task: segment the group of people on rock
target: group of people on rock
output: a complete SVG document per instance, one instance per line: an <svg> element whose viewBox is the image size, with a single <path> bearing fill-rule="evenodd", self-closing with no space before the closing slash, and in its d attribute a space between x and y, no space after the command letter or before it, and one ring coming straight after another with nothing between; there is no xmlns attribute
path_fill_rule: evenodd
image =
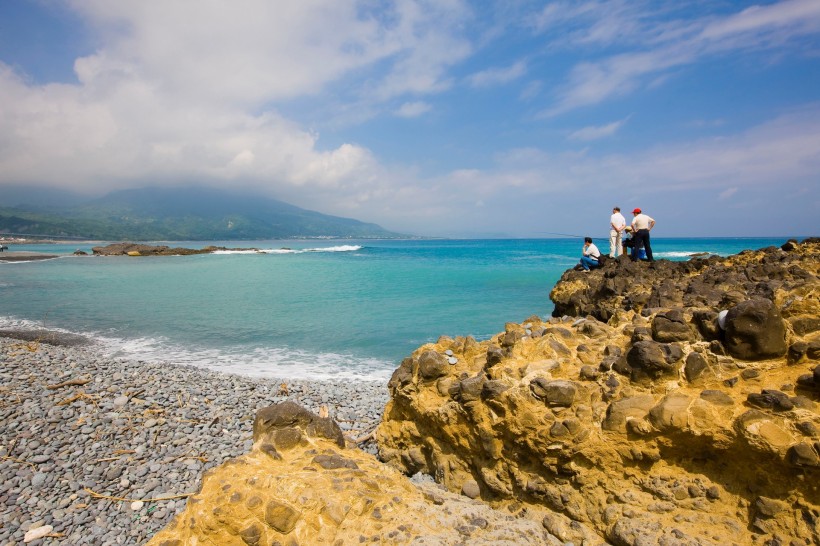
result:
<svg viewBox="0 0 820 546"><path fill-rule="evenodd" d="M642 212L641 208L636 208L632 211L634 216L630 226L626 224L626 220L620 211L620 207L615 206L610 219L610 231L609 242L610 246L609 257L616 258L624 253L624 247L631 248L631 258L634 262L639 259L654 262L650 241L650 232L655 224L655 220ZM580 265L585 271L601 266L601 253L590 237L585 237ZM622 239L625 232L628 239Z"/></svg>

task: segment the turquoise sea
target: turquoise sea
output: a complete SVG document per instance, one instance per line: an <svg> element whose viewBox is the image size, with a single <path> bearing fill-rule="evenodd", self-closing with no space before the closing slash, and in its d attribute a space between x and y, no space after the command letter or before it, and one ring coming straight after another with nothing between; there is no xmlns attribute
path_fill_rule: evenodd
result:
<svg viewBox="0 0 820 546"><path fill-rule="evenodd" d="M60 254L58 259L17 263L0 262L0 328L50 328L97 337L108 355L122 358L196 365L240 374L278 378L338 378L386 380L401 359L421 345L442 335L487 338L503 330L505 322L520 322L532 315L548 317L553 309L548 293L564 271L577 263L583 242L576 238L532 240L330 240L179 242L161 244L197 248L209 245L259 248L264 252L230 252L208 255L134 258L73 256L75 248L90 252L92 244L12 245L11 249ZM723 255L785 243L786 237L763 239L653 239L654 257L681 260L701 252ZM609 250L607 240L595 240L603 252Z"/></svg>

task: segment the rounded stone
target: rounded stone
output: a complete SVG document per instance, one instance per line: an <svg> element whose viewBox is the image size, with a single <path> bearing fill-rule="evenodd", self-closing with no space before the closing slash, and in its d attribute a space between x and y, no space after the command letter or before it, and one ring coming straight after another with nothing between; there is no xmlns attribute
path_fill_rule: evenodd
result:
<svg viewBox="0 0 820 546"><path fill-rule="evenodd" d="M475 480L467 480L462 486L461 493L471 499L477 499L480 495L480 488L478 484Z"/></svg>

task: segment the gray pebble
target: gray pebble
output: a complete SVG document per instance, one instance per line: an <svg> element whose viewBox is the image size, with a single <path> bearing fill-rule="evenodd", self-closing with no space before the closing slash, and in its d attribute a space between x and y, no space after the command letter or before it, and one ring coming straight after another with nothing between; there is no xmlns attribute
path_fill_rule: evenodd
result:
<svg viewBox="0 0 820 546"><path fill-rule="evenodd" d="M0 338L0 380L25 402L0 407L0 435L7 438L21 437L10 454L4 451L9 444L0 445L0 472L0 545L21 543L25 531L34 523L51 525L64 536L59 543L83 545L112 544L141 545L186 507L186 500L145 503L154 510L135 512L129 508L134 500L198 491L203 471L218 466L227 459L247 453L252 445L252 417L258 409L289 398L316 412L324 404L351 437L369 433L378 423L388 398L386 384L371 382L259 379L227 375L208 370L165 363L136 362L104 358L91 347L64 347L41 344L36 352L14 351L14 340ZM55 395L30 381L31 375L63 381L82 376L94 377L81 389L86 396L63 406L55 406ZM94 499L91 492L130 499L128 503ZM65 400L77 392L67 389L58 393L57 400ZM282 382L288 385L289 397L277 396ZM51 538L30 543L57 544ZM14 459L29 461L38 467L17 463ZM206 456L207 464L193 457ZM126 395L141 391L134 399ZM365 450L373 452L374 446L366 445Z"/></svg>
<svg viewBox="0 0 820 546"><path fill-rule="evenodd" d="M33 476L31 483L32 487L37 488L41 487L46 481L48 477L46 474L38 473Z"/></svg>

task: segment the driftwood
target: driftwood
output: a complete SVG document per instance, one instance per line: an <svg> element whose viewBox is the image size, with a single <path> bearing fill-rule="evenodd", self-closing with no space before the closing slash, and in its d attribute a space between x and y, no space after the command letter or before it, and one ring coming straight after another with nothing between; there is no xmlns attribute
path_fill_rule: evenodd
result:
<svg viewBox="0 0 820 546"><path fill-rule="evenodd" d="M90 378L86 379L73 379L62 382L57 384L51 385L45 387L50 390L54 390L62 388L68 386L79 386L84 385L90 382L92 380Z"/></svg>
<svg viewBox="0 0 820 546"><path fill-rule="evenodd" d="M149 503L183 498L187 498L195 493L187 493L176 495L161 497L140 499L123 497L118 497L105 495L95 492L87 487L83 490L93 498L124 502L140 501L145 503Z"/></svg>
<svg viewBox="0 0 820 546"><path fill-rule="evenodd" d="M357 445L364 443L372 439L374 435L376 427L366 434L357 438L353 438L349 436L345 435L346 439Z"/></svg>

